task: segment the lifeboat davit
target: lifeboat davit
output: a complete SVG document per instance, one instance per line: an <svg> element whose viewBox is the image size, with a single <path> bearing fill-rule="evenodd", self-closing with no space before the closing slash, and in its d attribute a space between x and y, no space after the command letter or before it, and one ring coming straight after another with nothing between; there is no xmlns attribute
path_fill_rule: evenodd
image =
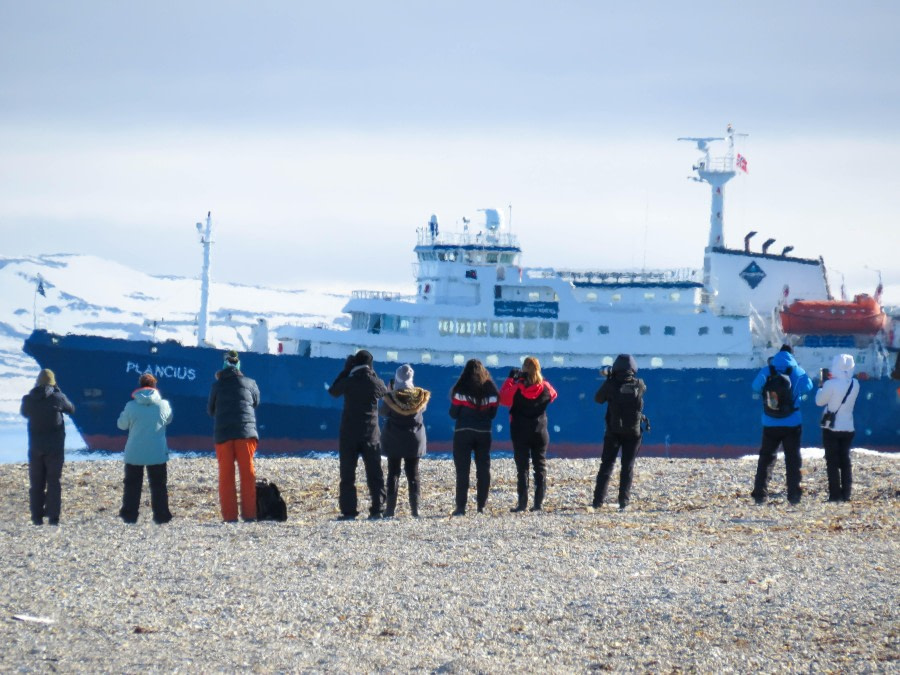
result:
<svg viewBox="0 0 900 675"><path fill-rule="evenodd" d="M783 331L790 334L834 335L874 335L886 326L887 318L878 301L867 294L859 294L854 297L853 301L841 301L833 300L817 301L797 300L782 309L780 315Z"/></svg>

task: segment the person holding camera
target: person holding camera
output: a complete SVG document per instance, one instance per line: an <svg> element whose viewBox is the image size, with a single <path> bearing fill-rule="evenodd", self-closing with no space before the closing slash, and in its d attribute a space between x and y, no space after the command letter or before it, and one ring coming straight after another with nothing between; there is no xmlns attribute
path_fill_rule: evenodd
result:
<svg viewBox="0 0 900 675"><path fill-rule="evenodd" d="M629 354L619 354L611 367L601 370L606 379L593 397L598 404L607 404L605 419L606 427L600 466L596 479L592 506L596 509L601 507L605 499L609 482L617 456L621 449L621 463L618 500L620 510L626 509L630 501L634 462L642 442L642 422L646 421L643 411L643 398L647 388L642 379L635 377L638 369L635 359Z"/></svg>
<svg viewBox="0 0 900 675"><path fill-rule="evenodd" d="M823 440L827 470L829 497L828 502L850 501L852 485L852 472L850 450L854 435L853 411L860 389L859 381L853 377L855 362L851 354L839 354L834 356L831 371L823 368L820 378L820 388L815 395L815 404L826 407L822 418Z"/></svg>
<svg viewBox="0 0 900 675"><path fill-rule="evenodd" d="M546 454L549 443L546 409L557 397L557 391L542 377L540 364L537 358L530 356L525 358L521 370L512 368L499 394L500 404L510 408L510 430L517 473L517 484L518 502L511 512L521 512L527 509L529 474L529 459L533 465L535 488L532 511L541 511L546 490Z"/></svg>
<svg viewBox="0 0 900 675"><path fill-rule="evenodd" d="M61 511L61 477L64 465L65 427L63 414L73 414L75 408L58 386L54 372L49 369L42 369L39 373L34 387L22 398L20 412L27 419L28 443L28 469L30 486L29 495L31 520L34 525L41 526L46 516L50 525L58 525Z"/></svg>
<svg viewBox="0 0 900 675"><path fill-rule="evenodd" d="M387 392L381 400L378 407L379 414L386 418L381 437L381 448L388 460L386 506L383 517L394 517L398 497L399 479L402 463L407 479L411 517L419 518L420 483L419 478L419 461L426 453L426 432L423 415L430 397L430 391L413 385L414 370L408 363L398 368Z"/></svg>
<svg viewBox="0 0 900 675"><path fill-rule="evenodd" d="M497 412L499 401L499 393L489 372L478 359L470 359L466 364L462 373L450 392L451 398L450 417L456 421L453 439L453 457L456 473L455 516L465 515L468 493L471 462L474 453L476 476L476 503L478 513L483 513L489 493L491 479L490 470L490 451L492 440L491 426Z"/></svg>
<svg viewBox="0 0 900 675"><path fill-rule="evenodd" d="M794 506L801 502L801 474L802 460L800 451L802 427L802 419L799 407L801 396L813 390L813 382L807 373L795 360L791 346L786 344L769 361L768 365L761 368L751 385L753 391L761 395L763 405L762 420L762 438L754 485L751 495L758 506L764 504L768 496L768 485L777 456L778 446L782 447L784 452L788 502Z"/></svg>
<svg viewBox="0 0 900 675"><path fill-rule="evenodd" d="M372 354L364 349L346 358L344 367L327 391L335 398L343 397L344 401L339 436L339 461L340 467L339 506L342 520L354 520L357 516L356 470L359 458L363 459L371 502L369 518L373 520L381 518L385 497L385 486L380 453L380 434L377 409L379 400L383 398L387 391L385 384L372 369L373 359Z"/></svg>

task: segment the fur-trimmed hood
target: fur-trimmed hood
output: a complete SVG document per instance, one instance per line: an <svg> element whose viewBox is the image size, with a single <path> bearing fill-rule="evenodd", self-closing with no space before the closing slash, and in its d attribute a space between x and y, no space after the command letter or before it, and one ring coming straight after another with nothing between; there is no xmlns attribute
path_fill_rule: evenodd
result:
<svg viewBox="0 0 900 675"><path fill-rule="evenodd" d="M430 398L430 392L420 387L414 387L390 391L385 395L383 401L392 411L398 414L408 416L413 416L420 412L424 411Z"/></svg>

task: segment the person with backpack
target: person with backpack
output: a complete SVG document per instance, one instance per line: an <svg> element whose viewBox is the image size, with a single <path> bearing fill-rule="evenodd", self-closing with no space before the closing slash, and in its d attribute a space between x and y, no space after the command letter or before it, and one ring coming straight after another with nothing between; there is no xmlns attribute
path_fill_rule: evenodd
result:
<svg viewBox="0 0 900 675"><path fill-rule="evenodd" d="M372 369L373 359L372 354L364 349L346 358L343 368L327 391L335 398L343 397L344 401L339 436L339 457L340 467L339 506L342 520L354 520L357 516L356 470L359 458L363 459L371 502L369 520L381 519L385 495L385 487L380 454L380 433L377 410L378 401L388 392L384 383Z"/></svg>
<svg viewBox="0 0 900 675"><path fill-rule="evenodd" d="M137 522L145 466L149 484L153 521L158 524L168 523L173 517L169 509L167 485L167 463L169 452L166 437L166 426L172 422L172 410L168 401L162 399L156 386L158 381L151 373L144 373L139 380L139 388L134 391L117 420L117 427L129 432L124 451L124 472L122 505L119 514L123 521L130 524Z"/></svg>
<svg viewBox="0 0 900 675"><path fill-rule="evenodd" d="M378 409L380 415L386 418L381 435L381 448L388 461L386 504L383 517L390 518L395 514L401 468L402 463L407 478L410 510L412 517L418 518L420 493L419 472L419 460L426 454L426 434L423 415L430 397L430 392L413 384L414 369L408 364L404 364L397 369L388 391L380 401Z"/></svg>
<svg viewBox="0 0 900 675"><path fill-rule="evenodd" d="M214 430L215 449L218 465L220 505L223 521L236 522L238 518L238 505L235 481L235 464L237 464L240 483L240 515L246 521L255 520L257 515L256 484L254 457L258 444L258 436L255 411L260 402L260 393L256 382L241 371L239 352L231 350L226 353L223 368L215 374L208 401L208 413L215 419Z"/></svg>
<svg viewBox="0 0 900 675"><path fill-rule="evenodd" d="M799 406L800 398L813 389L813 381L795 359L790 345L784 345L757 374L751 385L754 392L761 394L763 408L762 415L762 438L754 485L751 495L758 506L764 504L768 496L768 485L776 459L778 447L782 447L784 451L788 502L793 505L800 504L802 492L800 484L802 461L800 453L802 422Z"/></svg>
<svg viewBox="0 0 900 675"><path fill-rule="evenodd" d="M823 443L827 470L829 497L828 502L850 501L852 485L852 471L850 451L854 435L853 411L860 389L859 381L852 376L856 364L851 354L839 354L834 356L831 370L823 369L820 387L815 396L816 405L825 406L822 422Z"/></svg>
<svg viewBox="0 0 900 675"><path fill-rule="evenodd" d="M535 489L532 511L541 511L546 489L546 454L549 443L546 409L557 397L557 391L542 377L540 364L537 358L530 356L524 359L522 369L512 369L502 387L499 396L499 404L510 407L510 431L517 473L517 505L510 510L514 512L521 512L527 509L529 474L529 459L533 465Z"/></svg>
<svg viewBox="0 0 900 675"><path fill-rule="evenodd" d="M640 448L642 439L643 402L646 386L642 379L635 377L638 369L635 359L629 354L619 354L615 360L611 369L605 372L607 377L593 398L599 404L607 404L605 419L605 432L600 466L596 479L592 506L596 509L601 507L606 497L607 489L617 456L621 449L621 463L618 500L620 510L626 509L629 504L633 477L633 465Z"/></svg>
<svg viewBox="0 0 900 675"><path fill-rule="evenodd" d="M42 525L45 516L49 525L58 525L61 511L61 476L64 464L65 428L63 414L73 414L75 408L57 385L54 371L44 368L37 376L35 387L23 397L20 410L22 416L28 419L29 496L31 520L34 525Z"/></svg>
<svg viewBox="0 0 900 675"><path fill-rule="evenodd" d="M499 401L499 393L488 371L478 359L470 359L466 364L461 375L450 391L451 398L450 417L456 421L453 439L453 458L456 474L455 509L452 516L465 516L468 495L471 461L474 453L476 476L476 504L478 513L483 513L488 496L491 482L490 467L490 451L492 440L491 424L497 413Z"/></svg>

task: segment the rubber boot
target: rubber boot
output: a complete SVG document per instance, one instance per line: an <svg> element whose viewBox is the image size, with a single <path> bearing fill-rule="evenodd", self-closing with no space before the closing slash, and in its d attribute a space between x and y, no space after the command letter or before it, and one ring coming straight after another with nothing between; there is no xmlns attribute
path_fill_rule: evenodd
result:
<svg viewBox="0 0 900 675"><path fill-rule="evenodd" d="M535 476L535 487L534 502L531 511L538 511L542 510L542 504L544 499L546 486L545 483L545 476Z"/></svg>
<svg viewBox="0 0 900 675"><path fill-rule="evenodd" d="M397 491L389 491L386 498L386 506L382 516L385 518L390 518L394 517L395 513L397 498Z"/></svg>
<svg viewBox="0 0 900 675"><path fill-rule="evenodd" d="M419 518L419 496L418 489L410 491L409 499L411 516L415 518Z"/></svg>
<svg viewBox="0 0 900 675"><path fill-rule="evenodd" d="M517 485L518 501L517 506L511 509L511 512L524 512L527 508L528 484L528 473L519 474L517 478Z"/></svg>

